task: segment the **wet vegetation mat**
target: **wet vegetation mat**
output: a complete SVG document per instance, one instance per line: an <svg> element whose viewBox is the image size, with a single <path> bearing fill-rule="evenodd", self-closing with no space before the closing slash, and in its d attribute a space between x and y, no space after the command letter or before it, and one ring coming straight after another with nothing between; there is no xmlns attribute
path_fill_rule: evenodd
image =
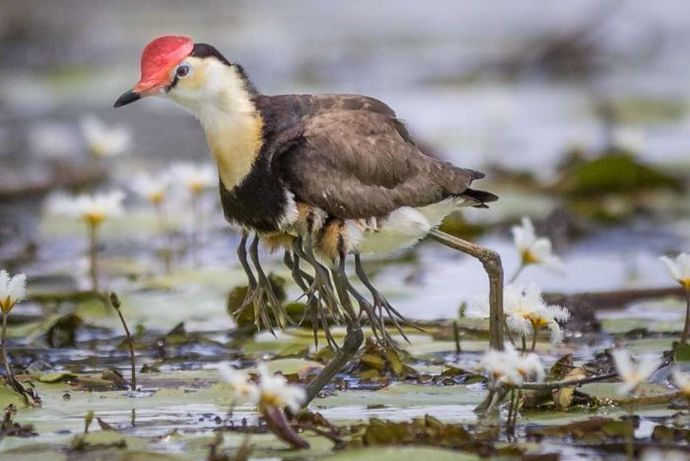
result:
<svg viewBox="0 0 690 461"><path fill-rule="evenodd" d="M657 319L635 319L635 309L614 310L593 320L571 305L573 331L566 322L564 343L550 344L548 332L538 338L536 348L547 369L543 388L526 386L515 399L499 400L489 411L480 408L492 391L492 375L484 372L480 363L487 348L488 325L485 320L462 317L457 320L417 321L418 328L404 328L408 341L391 329L398 347L389 349L370 336L351 364L305 409L285 422L305 446L297 450L277 435L270 421L251 404L238 403L236 386L223 377L222 365L247 371L249 380L257 381L259 363L285 377L286 385L305 386L333 355L320 332L316 349L311 328L292 327L274 334L245 325L216 328L209 322L193 330L187 325L203 321L196 306L232 303L233 293L224 289L234 278L233 271L200 267L192 271L181 269L165 276L139 277L126 283L115 300L87 291L77 292L55 287L65 281L36 278L36 287L11 314L7 334L15 378L38 399L30 399L8 384L0 390L0 406L4 407L0 431L2 460L62 459L171 460L200 459L216 460L277 458L284 459L386 460L406 456L426 456L432 459L557 459L561 456L603 456L671 447L685 449L690 439L687 428L690 412L682 392L670 384L671 360L682 366L690 356L687 346L675 348L682 325L664 319L679 310L677 302L653 301ZM622 342L635 356L669 350L666 363L629 395L624 395L609 351ZM124 335L116 304L133 329L129 338ZM342 342L346 330L332 327L335 342ZM557 386L568 380L582 380L577 386ZM298 302L291 307L295 313L306 307ZM513 423L508 422L514 412L520 413Z"/></svg>

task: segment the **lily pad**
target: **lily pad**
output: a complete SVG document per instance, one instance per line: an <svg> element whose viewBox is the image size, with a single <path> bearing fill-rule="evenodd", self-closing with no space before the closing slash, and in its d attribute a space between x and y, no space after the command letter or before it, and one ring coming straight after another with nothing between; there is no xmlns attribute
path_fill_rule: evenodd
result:
<svg viewBox="0 0 690 461"><path fill-rule="evenodd" d="M402 459L422 459L438 461L476 461L482 459L478 456L460 453L456 451L422 447L377 447L373 448L368 448L349 450L324 458L324 460L331 461L399 461Z"/></svg>

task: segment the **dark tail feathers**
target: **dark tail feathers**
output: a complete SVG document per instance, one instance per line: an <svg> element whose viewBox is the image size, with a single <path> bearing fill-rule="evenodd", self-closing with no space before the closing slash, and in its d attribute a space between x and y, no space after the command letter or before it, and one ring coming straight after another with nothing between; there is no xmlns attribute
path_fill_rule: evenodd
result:
<svg viewBox="0 0 690 461"><path fill-rule="evenodd" d="M499 197L492 193L486 191L471 189L469 188L463 192L461 196L467 197L473 200L478 203L472 206L479 208L488 208L487 203L489 203L497 201Z"/></svg>

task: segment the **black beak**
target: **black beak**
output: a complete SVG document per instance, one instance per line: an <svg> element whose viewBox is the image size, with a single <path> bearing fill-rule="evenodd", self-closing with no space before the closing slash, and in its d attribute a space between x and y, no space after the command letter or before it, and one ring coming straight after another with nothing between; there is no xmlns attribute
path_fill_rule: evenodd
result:
<svg viewBox="0 0 690 461"><path fill-rule="evenodd" d="M117 108L134 102L142 98L140 95L131 90L129 90L122 94L115 102L113 107Z"/></svg>

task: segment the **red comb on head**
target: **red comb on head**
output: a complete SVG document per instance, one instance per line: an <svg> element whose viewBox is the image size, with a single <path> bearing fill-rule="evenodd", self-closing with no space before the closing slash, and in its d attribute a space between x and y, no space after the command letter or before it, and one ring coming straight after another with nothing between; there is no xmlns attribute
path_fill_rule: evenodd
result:
<svg viewBox="0 0 690 461"><path fill-rule="evenodd" d="M140 93L148 91L168 83L170 71L183 59L191 53L194 45L191 38L184 36L162 36L149 43L144 49L141 58L141 77L139 83L135 86L134 91Z"/></svg>

